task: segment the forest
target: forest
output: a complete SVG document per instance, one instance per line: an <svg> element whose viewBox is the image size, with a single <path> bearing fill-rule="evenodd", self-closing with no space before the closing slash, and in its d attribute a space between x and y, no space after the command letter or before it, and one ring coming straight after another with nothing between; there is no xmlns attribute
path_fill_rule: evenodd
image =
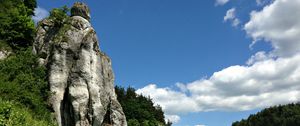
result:
<svg viewBox="0 0 300 126"><path fill-rule="evenodd" d="M232 126L299 126L300 124L300 104L298 103L293 103L291 104L274 106L274 107L267 108L256 114L251 115L246 119L239 121L233 123Z"/></svg>

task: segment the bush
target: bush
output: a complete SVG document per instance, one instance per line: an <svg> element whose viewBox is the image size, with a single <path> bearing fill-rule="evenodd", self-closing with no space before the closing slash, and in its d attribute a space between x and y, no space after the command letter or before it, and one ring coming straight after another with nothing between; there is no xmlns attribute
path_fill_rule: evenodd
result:
<svg viewBox="0 0 300 126"><path fill-rule="evenodd" d="M47 101L46 103L48 97L49 91L48 85L46 81L46 71L45 67L39 66L37 62L37 56L33 55L30 48L24 49L19 51L15 54L0 62L0 96L3 100L12 101L16 101L22 104L30 109L35 113L37 117L44 118L45 115L49 115L49 110L47 107Z"/></svg>
<svg viewBox="0 0 300 126"><path fill-rule="evenodd" d="M64 6L60 8L56 8L52 9L52 11L50 13L49 19L53 20L55 27L59 27L58 28L62 27L65 22L69 16L68 15L68 14L70 10L67 6Z"/></svg>
<svg viewBox="0 0 300 126"><path fill-rule="evenodd" d="M33 113L31 113L29 109L20 107L16 103L10 102L0 99L0 126L54 126L54 124L50 123L51 122L45 120L41 120L34 118Z"/></svg>

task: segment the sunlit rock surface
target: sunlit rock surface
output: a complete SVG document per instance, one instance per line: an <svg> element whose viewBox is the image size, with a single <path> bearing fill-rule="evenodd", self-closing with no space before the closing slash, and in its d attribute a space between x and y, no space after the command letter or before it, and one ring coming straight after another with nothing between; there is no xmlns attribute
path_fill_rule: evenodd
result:
<svg viewBox="0 0 300 126"><path fill-rule="evenodd" d="M54 114L59 126L100 126L104 125L123 126L127 126L126 119L121 106L117 100L117 97L114 90L114 76L110 58L99 49L99 43L95 31L89 22L90 18L89 8L85 4L76 2L71 10L71 16L63 27L59 28L55 28L53 21L50 19L45 19L38 23L37 34L35 40L33 52L40 57L39 61L41 65L46 65L48 69L48 81L50 86L51 94L50 102L54 111Z"/></svg>

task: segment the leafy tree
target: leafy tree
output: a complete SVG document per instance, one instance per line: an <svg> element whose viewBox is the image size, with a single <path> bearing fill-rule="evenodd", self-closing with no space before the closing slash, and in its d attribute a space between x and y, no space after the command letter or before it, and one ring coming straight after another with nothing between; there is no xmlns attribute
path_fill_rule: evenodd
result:
<svg viewBox="0 0 300 126"><path fill-rule="evenodd" d="M37 6L37 4L36 0L23 0L24 4L28 9L28 11L27 15L34 15L34 10Z"/></svg>
<svg viewBox="0 0 300 126"><path fill-rule="evenodd" d="M26 47L32 44L34 35L34 24L31 18L32 15L33 17L33 11L36 6L36 1L34 0L1 0L0 5L0 40L8 43L8 45L14 48L22 47Z"/></svg>
<svg viewBox="0 0 300 126"><path fill-rule="evenodd" d="M48 85L46 81L46 71L45 67L39 66L37 62L37 57L30 52L32 52L30 48L21 50L15 54L0 62L0 97L4 100L11 101L15 101L20 103L24 106L32 110L38 116L44 118L43 116L48 114L49 110L46 103L48 95Z"/></svg>
<svg viewBox="0 0 300 126"><path fill-rule="evenodd" d="M134 88L130 87L129 86L126 90L122 87L115 86L115 90L118 97L118 100L123 108L124 113L125 113L128 123L129 126L140 126L138 125L145 126L162 126L167 125L165 122L164 118L164 114L161 107L157 105L154 105L151 98L136 94ZM171 125L170 122L169 125Z"/></svg>
<svg viewBox="0 0 300 126"><path fill-rule="evenodd" d="M261 111L254 115L251 115L247 118L249 119L245 119L233 123L232 126L300 126L300 104L298 103L296 104L281 105L268 108Z"/></svg>
<svg viewBox="0 0 300 126"><path fill-rule="evenodd" d="M129 126L140 126L140 124L138 120L136 119L128 119L128 123L127 121L128 125Z"/></svg>
<svg viewBox="0 0 300 126"><path fill-rule="evenodd" d="M55 27L59 28L62 27L68 17L69 17L68 14L70 10L67 6L64 6L60 8L55 8L51 10L49 18L53 20L54 22Z"/></svg>

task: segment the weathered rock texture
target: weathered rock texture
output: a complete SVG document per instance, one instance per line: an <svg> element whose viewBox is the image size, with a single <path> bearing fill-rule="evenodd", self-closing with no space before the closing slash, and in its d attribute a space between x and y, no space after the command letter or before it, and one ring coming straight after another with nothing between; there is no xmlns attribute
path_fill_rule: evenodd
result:
<svg viewBox="0 0 300 126"><path fill-rule="evenodd" d="M36 39L34 45L34 53L40 56L40 64L47 65L49 74L48 80L50 85L51 95L50 102L53 108L55 116L59 126L100 126L104 125L123 126L127 126L126 119L121 106L117 100L117 97L114 90L114 76L110 58L100 51L99 44L96 34L89 21L90 17L88 7L82 3L75 3L71 10L71 17L65 21L64 26L57 29L51 19L45 19L38 24Z"/></svg>
<svg viewBox="0 0 300 126"><path fill-rule="evenodd" d="M6 59L11 53L10 51L4 50L0 50L0 60Z"/></svg>

